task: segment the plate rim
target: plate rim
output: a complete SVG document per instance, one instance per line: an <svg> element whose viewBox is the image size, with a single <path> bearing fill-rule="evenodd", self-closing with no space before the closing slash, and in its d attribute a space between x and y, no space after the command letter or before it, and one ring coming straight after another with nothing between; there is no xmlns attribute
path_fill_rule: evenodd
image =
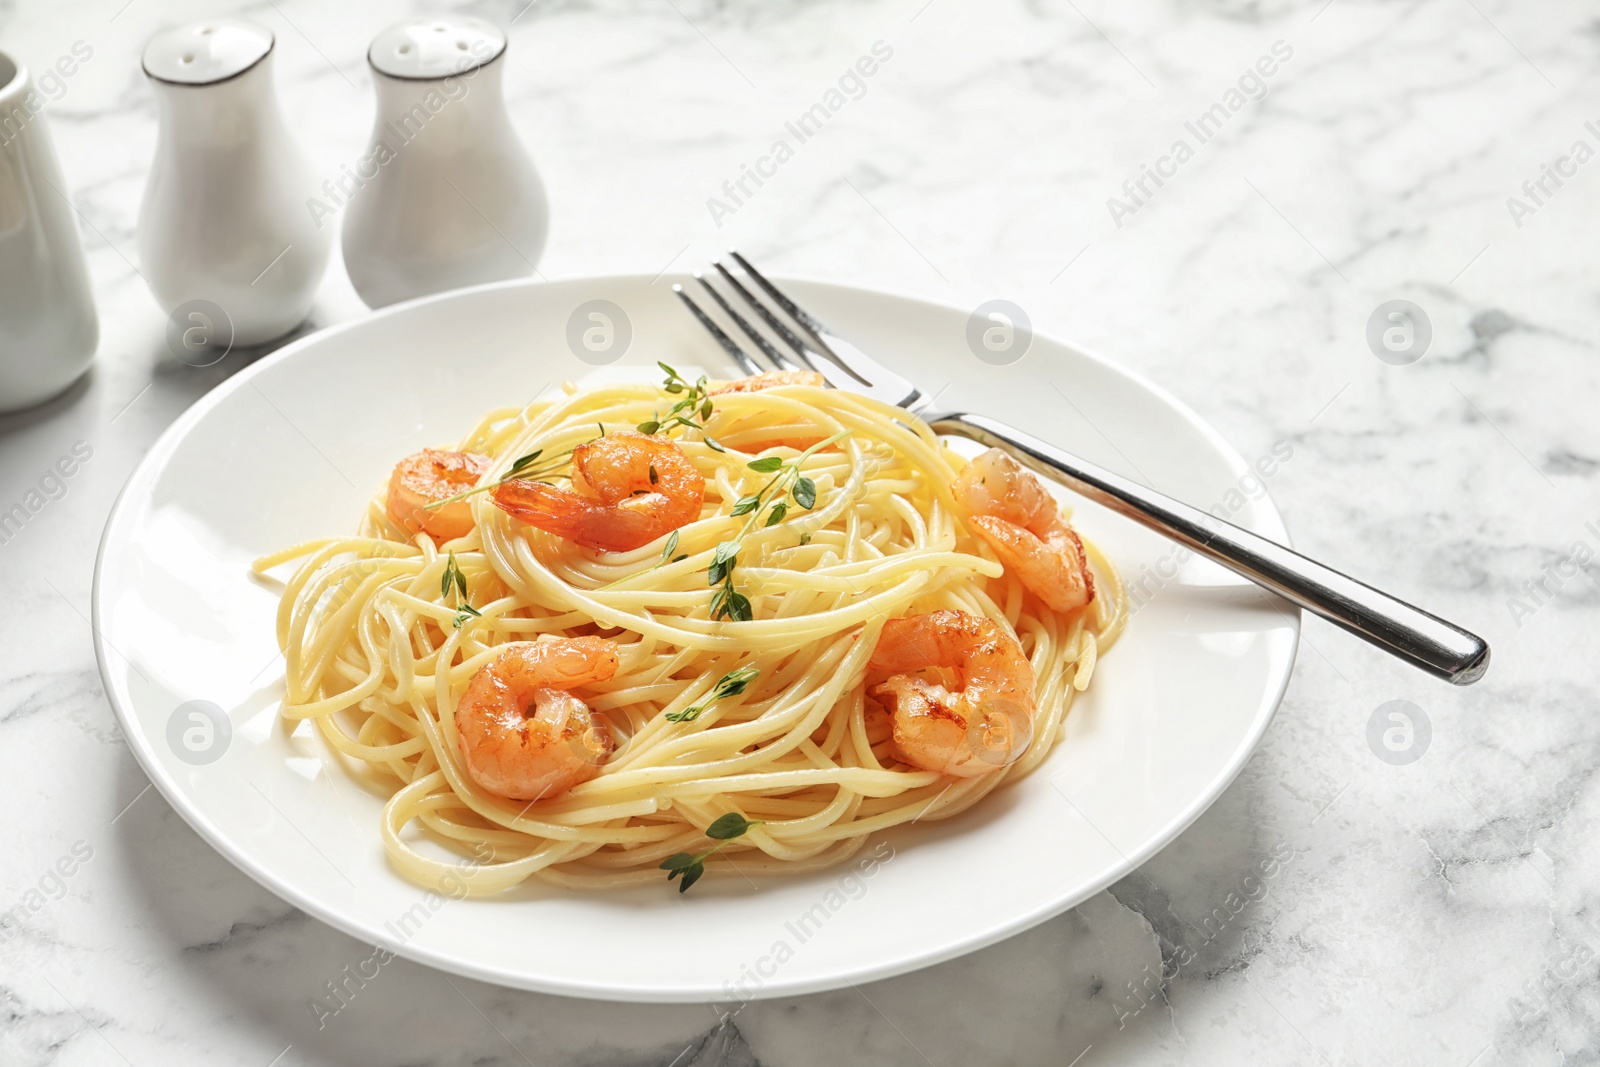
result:
<svg viewBox="0 0 1600 1067"><path fill-rule="evenodd" d="M419 307L502 289L538 289L555 284L638 285L653 287L663 274L614 273L510 279L440 292L393 304L307 333L246 366L198 398L162 431L130 472L110 508L96 550L91 589L90 619L96 662L109 704L138 764L173 809L215 851L258 884L318 920L364 943L373 943L374 930L310 897L233 845L228 837L188 799L153 751L153 739L136 722L123 673L111 670L103 624L103 581L108 544L129 510L130 490L151 478L193 426L228 396L303 349L372 322ZM1256 709L1251 728L1214 781L1137 849L1126 853L1112 845L1121 858L1097 887L1022 912L966 941L836 976L771 982L745 998L752 1001L813 994L912 973L994 945L1068 911L1123 878L1172 843L1232 785L1256 751L1279 710L1298 658L1304 611L1285 601L1288 647L1280 676ZM392 949L396 955L442 971L504 987L573 998L632 1003L728 1003L722 990L696 986L668 990L610 982L571 981L556 983L488 966L408 941ZM1210 423L1179 398L1141 373L1082 345L1032 332L1128 379L1176 411L1238 469L1250 467L1242 454ZM848 284L807 275L779 273L775 278L874 298L887 297L960 313L970 313L955 303L887 289ZM1276 529L1267 534L1292 546L1285 520L1269 489L1259 500Z"/></svg>

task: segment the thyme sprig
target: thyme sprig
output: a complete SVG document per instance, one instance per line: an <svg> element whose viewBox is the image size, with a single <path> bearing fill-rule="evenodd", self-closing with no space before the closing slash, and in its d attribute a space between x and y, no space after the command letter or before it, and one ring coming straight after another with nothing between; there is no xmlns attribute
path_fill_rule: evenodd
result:
<svg viewBox="0 0 1600 1067"><path fill-rule="evenodd" d="M532 452L518 458L501 478L493 482L473 488L425 505L423 510L431 510L496 488L512 480L523 479L538 480L555 473L563 467L571 455L571 450L556 454L542 463L538 462L543 453L543 449L537 449Z"/></svg>
<svg viewBox="0 0 1600 1067"><path fill-rule="evenodd" d="M454 628L460 629L468 619L481 617L481 612L468 602L469 591L467 581L451 551L447 557L447 563L441 579L441 597L450 598L454 589L457 613L453 623Z"/></svg>
<svg viewBox="0 0 1600 1067"><path fill-rule="evenodd" d="M817 491L814 480L804 475L801 469L805 461L817 452L849 436L851 431L846 430L816 443L788 461L776 456L761 457L746 464L751 471L773 475L757 492L740 498L734 504L731 516L749 516L736 536L717 545L707 571L708 585L715 588L710 607L711 618L716 621L725 617L735 621L750 621L753 617L750 601L734 585L734 573L743 539L752 531L765 512L762 528L771 527L784 519L792 505L811 511L816 505Z"/></svg>
<svg viewBox="0 0 1600 1067"><path fill-rule="evenodd" d="M460 600L466 598L468 594L468 586L464 575L459 566L452 551L447 555L447 564L441 579L441 597L449 597L453 586L458 591Z"/></svg>
<svg viewBox="0 0 1600 1067"><path fill-rule="evenodd" d="M716 701L732 696L742 694L759 674L759 669L751 667L743 667L725 674L716 684L708 695L700 701L677 712L669 713L664 717L670 722L687 722L694 721Z"/></svg>
<svg viewBox="0 0 1600 1067"><path fill-rule="evenodd" d="M670 394L683 396L670 410L665 418L657 416L638 424L636 430L647 435L663 434L670 428L678 426L699 431L707 446L719 452L726 452L725 447L705 428L715 409L708 391L708 379L703 375L691 383L670 365L658 361L658 366L667 374L662 388Z"/></svg>
<svg viewBox="0 0 1600 1067"><path fill-rule="evenodd" d="M743 835L752 827L764 824L762 820L749 820L737 812L731 812L717 818L706 830L706 836L718 842L712 847L697 854L681 852L667 858L658 865L660 869L667 870L669 882L682 875L678 888L680 893L686 892L704 873L703 861L722 848L730 841Z"/></svg>

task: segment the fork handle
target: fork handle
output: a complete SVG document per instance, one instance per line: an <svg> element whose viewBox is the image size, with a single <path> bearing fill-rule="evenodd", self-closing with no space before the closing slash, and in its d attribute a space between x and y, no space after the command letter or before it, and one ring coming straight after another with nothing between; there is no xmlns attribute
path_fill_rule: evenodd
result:
<svg viewBox="0 0 1600 1067"><path fill-rule="evenodd" d="M965 437L991 447L1000 447L1034 470L1131 519L1157 531L1425 671L1461 686L1478 681L1487 670L1491 650L1482 638L1270 540L1096 466L999 421L975 414L950 414L929 421L935 432Z"/></svg>

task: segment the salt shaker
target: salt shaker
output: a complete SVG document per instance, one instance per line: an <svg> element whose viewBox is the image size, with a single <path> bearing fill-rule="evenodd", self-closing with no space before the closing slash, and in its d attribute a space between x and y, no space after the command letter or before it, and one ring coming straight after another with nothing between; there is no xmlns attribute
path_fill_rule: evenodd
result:
<svg viewBox="0 0 1600 1067"><path fill-rule="evenodd" d="M311 203L319 192L315 172L291 136L274 93L272 71L273 33L243 19L211 19L164 31L147 42L142 65L156 93L160 125L157 149L138 222L142 270L160 304L175 316L207 303L206 321L220 311L233 345L253 345L283 336L305 320L327 261L333 229L317 217Z"/></svg>
<svg viewBox="0 0 1600 1067"><path fill-rule="evenodd" d="M545 244L549 210L541 180L509 121L501 81L507 42L504 34L488 23L467 16L416 18L391 27L375 37L368 54L376 89L376 118L369 147L339 182L344 261L353 286L371 308L442 290L532 274Z"/></svg>
<svg viewBox="0 0 1600 1067"><path fill-rule="evenodd" d="M89 368L98 342L98 323L72 206L55 156L43 113L44 101L24 64L0 51L0 413L33 406L63 391Z"/></svg>

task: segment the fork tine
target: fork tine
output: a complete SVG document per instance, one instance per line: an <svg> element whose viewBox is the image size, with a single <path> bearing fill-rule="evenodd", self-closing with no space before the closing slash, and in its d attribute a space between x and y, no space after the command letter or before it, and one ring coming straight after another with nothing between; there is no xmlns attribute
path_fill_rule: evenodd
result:
<svg viewBox="0 0 1600 1067"><path fill-rule="evenodd" d="M763 299L750 291L721 261L713 264L726 283L794 353L811 370L821 374L829 386L860 393L876 401L917 412L930 402L914 383L868 356L850 341L833 334L762 275L739 252L730 253L777 307L816 340L814 345L795 333ZM672 287L697 319L747 374L756 375L761 368L693 302L678 284ZM788 356L770 344L720 296L719 291L700 278L701 284L744 331L757 341L768 358L784 361Z"/></svg>
<svg viewBox="0 0 1600 1067"><path fill-rule="evenodd" d="M803 369L785 356L742 316L733 307L700 273L696 272L695 278L718 305L732 320L758 347L765 356L778 370L791 369Z"/></svg>
<svg viewBox="0 0 1600 1067"><path fill-rule="evenodd" d="M721 261L712 264L726 282L765 323L813 370L818 370L816 362L822 355L800 337L732 274Z"/></svg>
<svg viewBox="0 0 1600 1067"><path fill-rule="evenodd" d="M820 322L799 306L756 269L751 263L736 250L730 250L730 254L738 263L745 273L761 287L771 299L793 318L820 340L826 329Z"/></svg>
<svg viewBox="0 0 1600 1067"><path fill-rule="evenodd" d="M763 320L790 345L813 370L823 373L830 383L840 386L839 373L869 389L873 386L873 378L840 354L839 347L844 343L827 332L820 322L808 314L757 271L735 250L730 254L737 260L766 293L812 335L815 345L806 341L787 326L757 297L743 285L719 262L714 265L733 288L759 313ZM858 353L858 361L883 376L884 370Z"/></svg>
<svg viewBox="0 0 1600 1067"><path fill-rule="evenodd" d="M748 375L753 376L762 373L762 367L751 357L704 312L684 290L680 284L673 284L672 290L700 323L716 340L725 353Z"/></svg>

